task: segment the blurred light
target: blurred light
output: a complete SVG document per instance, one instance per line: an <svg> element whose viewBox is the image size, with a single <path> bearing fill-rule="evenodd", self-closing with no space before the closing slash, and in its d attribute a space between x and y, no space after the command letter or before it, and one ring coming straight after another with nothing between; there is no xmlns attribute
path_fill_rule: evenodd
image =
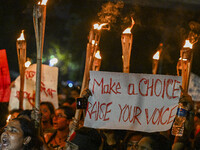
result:
<svg viewBox="0 0 200 150"><path fill-rule="evenodd" d="M54 57L50 59L49 62L49 66L53 66L58 63L58 59Z"/></svg>
<svg viewBox="0 0 200 150"><path fill-rule="evenodd" d="M71 89L73 87L73 83L68 83L68 85Z"/></svg>
<svg viewBox="0 0 200 150"><path fill-rule="evenodd" d="M29 60L25 62L25 67L28 68L31 64L31 60L30 62Z"/></svg>

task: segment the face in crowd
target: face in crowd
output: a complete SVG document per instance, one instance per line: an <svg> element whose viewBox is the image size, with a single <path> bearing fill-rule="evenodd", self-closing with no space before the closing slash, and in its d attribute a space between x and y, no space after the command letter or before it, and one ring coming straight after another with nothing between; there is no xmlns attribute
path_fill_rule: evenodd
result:
<svg viewBox="0 0 200 150"><path fill-rule="evenodd" d="M4 131L1 136L1 150L23 150L24 146L28 144L31 140L31 138L30 136L26 136L25 138L24 133L21 127L20 121L14 119L13 121L12 119L4 129Z"/></svg>
<svg viewBox="0 0 200 150"><path fill-rule="evenodd" d="M53 125L54 129L59 130L64 130L69 126L70 120L67 119L67 115L65 114L63 109L58 109L55 111L55 115L53 117Z"/></svg>
<svg viewBox="0 0 200 150"><path fill-rule="evenodd" d="M44 122L49 122L47 121L51 120L51 113L48 107L46 106L48 105L41 105L40 108L42 115L41 121Z"/></svg>

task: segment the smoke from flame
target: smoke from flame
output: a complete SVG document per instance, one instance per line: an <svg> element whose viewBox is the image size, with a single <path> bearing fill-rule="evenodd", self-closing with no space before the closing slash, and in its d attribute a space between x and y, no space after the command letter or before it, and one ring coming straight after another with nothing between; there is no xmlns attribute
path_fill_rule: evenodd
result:
<svg viewBox="0 0 200 150"><path fill-rule="evenodd" d="M121 10L124 6L124 2L122 1L118 1L116 4L111 2L108 2L102 5L102 9L101 12L98 13L98 15L101 23L102 22L109 23L109 24L114 23L116 22L117 18L120 14L120 8Z"/></svg>

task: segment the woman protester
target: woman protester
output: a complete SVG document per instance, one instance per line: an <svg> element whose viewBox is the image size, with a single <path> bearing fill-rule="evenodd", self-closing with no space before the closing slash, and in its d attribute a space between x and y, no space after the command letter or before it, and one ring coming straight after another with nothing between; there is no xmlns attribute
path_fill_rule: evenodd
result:
<svg viewBox="0 0 200 150"><path fill-rule="evenodd" d="M65 148L67 137L68 139L69 131L69 125L71 121L74 116L74 112L72 108L67 106L60 106L55 112L55 114L53 118L53 126L56 131L55 133L50 133L45 135L45 140L49 147L56 149L57 149L61 150Z"/></svg>
<svg viewBox="0 0 200 150"><path fill-rule="evenodd" d="M12 120L11 120L4 129L4 131L1 135L1 146L0 150L38 150L43 149L43 144L41 140L39 138L32 122L24 118L16 118Z"/></svg>
<svg viewBox="0 0 200 150"><path fill-rule="evenodd" d="M53 104L49 102L41 102L40 106L40 110L42 115L41 120L41 124L44 135L46 133L52 133L56 130L53 129L53 117L55 113Z"/></svg>

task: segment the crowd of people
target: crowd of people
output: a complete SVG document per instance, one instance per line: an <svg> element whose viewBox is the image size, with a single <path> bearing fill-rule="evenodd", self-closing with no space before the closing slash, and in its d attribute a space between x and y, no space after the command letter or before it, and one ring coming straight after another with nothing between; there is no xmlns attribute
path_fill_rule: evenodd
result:
<svg viewBox="0 0 200 150"><path fill-rule="evenodd" d="M182 96L181 100L189 106L188 115L185 124L184 135L180 137L175 137L171 135L171 129L164 132L148 133L136 131L121 130L99 129L87 128L83 126L83 118L80 122L79 128L76 130L76 134L72 140L68 142L69 135L72 125L72 121L75 114L76 106L76 98L79 97L79 90L75 89L71 89L70 93L66 96L59 99L59 108L55 109L52 103L48 102L41 102L40 106L41 122L40 128L38 133L38 128L36 128L33 116L34 110L19 110L21 109L12 110L9 112L11 116L6 125L2 128L1 133L1 139L0 150L71 150L117 150L200 150L200 114L197 109L193 109L195 108L190 96L186 94Z"/></svg>

